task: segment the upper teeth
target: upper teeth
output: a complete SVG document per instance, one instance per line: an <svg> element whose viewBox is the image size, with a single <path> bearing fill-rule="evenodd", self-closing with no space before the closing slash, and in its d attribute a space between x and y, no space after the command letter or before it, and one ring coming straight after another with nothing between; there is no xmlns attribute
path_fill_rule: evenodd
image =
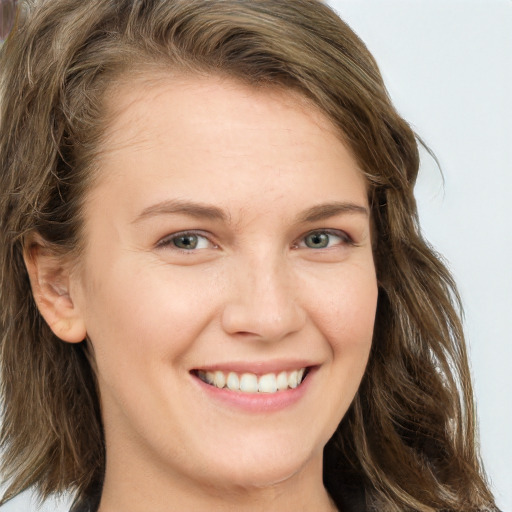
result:
<svg viewBox="0 0 512 512"><path fill-rule="evenodd" d="M296 388L302 382L306 368L302 368L288 372L284 371L277 374L272 373L265 374L259 377L255 374L251 373L246 373L240 374L233 372L214 371L214 372L199 370L197 373L198 377L205 382L218 388L226 388L233 391L239 391L247 393L273 393L284 390Z"/></svg>

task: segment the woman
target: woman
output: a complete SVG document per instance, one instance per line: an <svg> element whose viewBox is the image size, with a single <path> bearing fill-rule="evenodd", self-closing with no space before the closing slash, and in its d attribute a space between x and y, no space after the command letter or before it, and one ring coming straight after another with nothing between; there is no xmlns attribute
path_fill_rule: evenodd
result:
<svg viewBox="0 0 512 512"><path fill-rule="evenodd" d="M474 444L472 392L454 285L450 275L419 234L412 190L419 166L415 134L393 109L374 60L354 33L323 4L313 1L167 1L159 2L54 0L22 4L16 28L2 49L1 202L1 305L4 473L12 481L4 500L33 485L45 496L67 490L76 490L75 510L124 511L155 510L496 510L483 476Z"/></svg>

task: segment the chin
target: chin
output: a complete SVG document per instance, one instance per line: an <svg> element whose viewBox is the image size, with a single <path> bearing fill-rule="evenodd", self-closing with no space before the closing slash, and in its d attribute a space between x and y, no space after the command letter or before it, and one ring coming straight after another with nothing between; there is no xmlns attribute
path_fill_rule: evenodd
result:
<svg viewBox="0 0 512 512"><path fill-rule="evenodd" d="M323 446L314 451L306 449L302 440L295 443L276 443L274 438L274 442L267 442L262 445L254 444L249 447L247 442L241 451L235 450L224 455L220 464L217 456L209 477L205 476L207 480L211 482L215 481L214 487L219 488L243 489L248 490L253 489L270 488L279 484L299 478L302 474L322 467Z"/></svg>

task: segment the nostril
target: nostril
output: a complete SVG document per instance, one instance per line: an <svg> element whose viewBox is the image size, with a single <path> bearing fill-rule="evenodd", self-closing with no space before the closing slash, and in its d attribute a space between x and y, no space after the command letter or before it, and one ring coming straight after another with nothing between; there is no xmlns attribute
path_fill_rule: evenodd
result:
<svg viewBox="0 0 512 512"><path fill-rule="evenodd" d="M291 300L282 305L278 305L266 300L246 300L226 305L222 314L222 326L225 332L242 340L278 341L301 330L306 322L306 316L301 308Z"/></svg>

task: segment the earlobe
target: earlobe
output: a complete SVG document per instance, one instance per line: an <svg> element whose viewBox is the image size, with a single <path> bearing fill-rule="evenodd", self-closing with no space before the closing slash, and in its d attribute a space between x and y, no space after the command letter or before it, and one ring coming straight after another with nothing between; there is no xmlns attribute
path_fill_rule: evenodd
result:
<svg viewBox="0 0 512 512"><path fill-rule="evenodd" d="M24 260L29 276L34 299L41 314L56 336L66 342L75 343L83 341L86 336L85 324L80 310L71 293L71 266L62 256L57 254L44 242L40 236L36 235L25 245L24 254Z"/></svg>

